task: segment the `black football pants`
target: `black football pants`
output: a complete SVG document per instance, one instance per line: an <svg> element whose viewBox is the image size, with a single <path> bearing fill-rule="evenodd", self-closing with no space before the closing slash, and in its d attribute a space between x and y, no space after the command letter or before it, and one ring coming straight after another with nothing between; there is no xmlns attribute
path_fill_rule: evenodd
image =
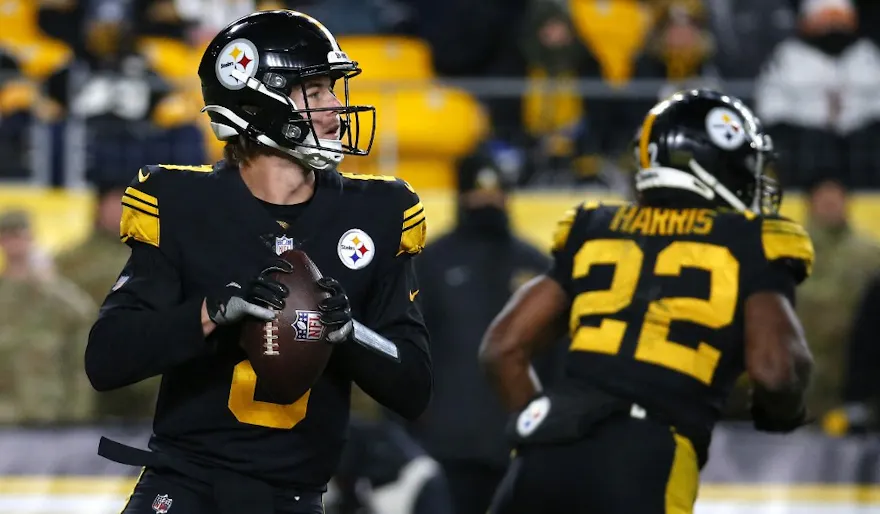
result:
<svg viewBox="0 0 880 514"><path fill-rule="evenodd" d="M205 484L172 471L147 469L142 474L121 514L225 514L215 497L212 490ZM274 514L324 514L321 494L311 492L274 500Z"/></svg>
<svg viewBox="0 0 880 514"><path fill-rule="evenodd" d="M595 427L590 436L571 444L532 446L521 449L511 462L506 475L495 495L489 514L692 514L699 478L698 461L693 446L687 438L673 432L669 426L653 420L621 416L607 420Z"/></svg>
<svg viewBox="0 0 880 514"><path fill-rule="evenodd" d="M439 461L444 471L455 514L485 514L491 502L493 495L504 476L505 468L497 466L490 466L479 461L457 460L445 460Z"/></svg>

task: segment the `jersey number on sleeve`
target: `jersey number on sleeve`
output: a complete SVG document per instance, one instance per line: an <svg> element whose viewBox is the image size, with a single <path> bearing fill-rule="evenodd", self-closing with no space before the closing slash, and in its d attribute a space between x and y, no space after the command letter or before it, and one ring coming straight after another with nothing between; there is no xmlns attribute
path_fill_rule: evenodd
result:
<svg viewBox="0 0 880 514"><path fill-rule="evenodd" d="M668 340L671 322L675 320L687 321L714 329L722 329L734 320L737 301L739 280L739 262L726 247L704 243L677 241L664 248L657 256L653 270L654 276L679 276L683 268L694 268L707 271L710 275L709 300L685 297L659 298L649 303L634 355L634 359L668 368L692 377L707 385L711 383L721 354L718 349L701 341L696 349ZM613 315L629 306L633 299L644 259L644 252L633 240L606 239L587 241L575 255L573 266L573 279L585 277L593 265L615 265L610 289L580 293L574 300L571 311L570 326L574 332L570 350L615 354L619 351L627 325L626 321L604 318L598 327L580 326L581 316Z"/></svg>
<svg viewBox="0 0 880 514"><path fill-rule="evenodd" d="M234 367L228 402L228 407L238 421L243 423L277 429L291 429L305 418L311 390L309 390L294 403L284 405L260 401L254 399L256 389L257 377L249 360L243 360Z"/></svg>

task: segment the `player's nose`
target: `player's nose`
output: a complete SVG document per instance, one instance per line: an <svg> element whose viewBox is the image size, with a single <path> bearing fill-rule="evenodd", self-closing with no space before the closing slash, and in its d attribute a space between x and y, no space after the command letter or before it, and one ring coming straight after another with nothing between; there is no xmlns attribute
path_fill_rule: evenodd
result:
<svg viewBox="0 0 880 514"><path fill-rule="evenodd" d="M333 107L335 108L342 107L342 103L336 95L335 93L329 96L328 103L327 107Z"/></svg>

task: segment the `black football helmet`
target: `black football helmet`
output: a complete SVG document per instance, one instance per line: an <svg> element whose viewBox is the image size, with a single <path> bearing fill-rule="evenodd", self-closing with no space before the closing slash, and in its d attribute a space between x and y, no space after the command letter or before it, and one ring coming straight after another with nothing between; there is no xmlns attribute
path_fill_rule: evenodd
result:
<svg viewBox="0 0 880 514"><path fill-rule="evenodd" d="M345 154L365 155L369 153L375 133L375 107L349 104L349 80L362 71L339 46L335 38L325 26L308 15L291 10L257 11L233 22L216 35L204 52L199 68L203 97L213 131L219 140L229 140L242 136L290 155L310 169L331 169L340 163ZM334 87L341 78L344 82L344 99L340 99L341 107L310 107L306 98L304 79L323 75L329 76ZM319 139L312 122L312 114L319 111L335 111L341 122L340 140ZM361 141L360 114L367 112L372 124L368 141ZM295 87L303 88L304 105L295 105L289 96Z"/></svg>
<svg viewBox="0 0 880 514"><path fill-rule="evenodd" d="M756 214L776 214L781 202L781 192L774 167L776 156L770 136L764 132L760 121L740 99L714 91L699 89L676 93L654 106L645 117L633 145L638 169L635 179L635 187L641 200L647 203L684 203L732 208L738 211L750 211Z"/></svg>

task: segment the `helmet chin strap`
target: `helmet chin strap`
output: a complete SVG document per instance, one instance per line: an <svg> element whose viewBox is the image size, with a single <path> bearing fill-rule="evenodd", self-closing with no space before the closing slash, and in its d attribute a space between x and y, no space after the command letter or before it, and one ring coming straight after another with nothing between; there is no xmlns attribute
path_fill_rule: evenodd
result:
<svg viewBox="0 0 880 514"><path fill-rule="evenodd" d="M315 143L314 133L310 131L303 142L304 144L312 146L297 145L294 149L288 152L299 160L306 166L313 169L320 170L335 169L342 162L344 155L342 152L342 142L334 139L319 139Z"/></svg>

